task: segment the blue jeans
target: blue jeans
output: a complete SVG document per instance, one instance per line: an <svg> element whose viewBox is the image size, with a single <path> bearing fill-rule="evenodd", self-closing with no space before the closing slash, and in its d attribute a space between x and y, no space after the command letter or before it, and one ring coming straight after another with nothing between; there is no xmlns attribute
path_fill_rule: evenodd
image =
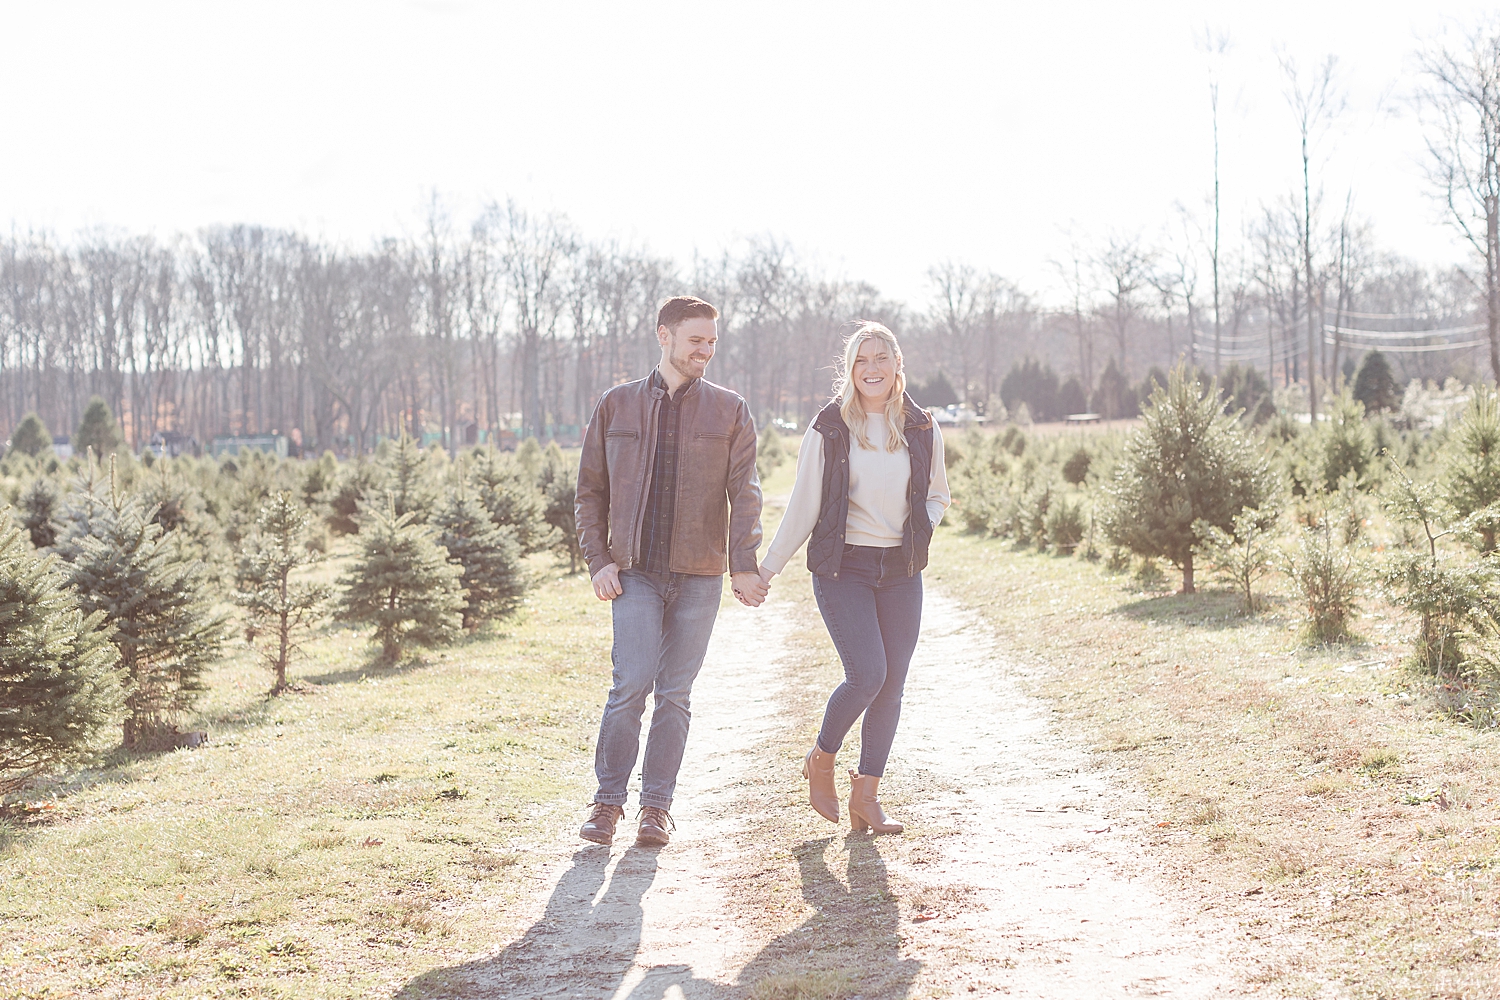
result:
<svg viewBox="0 0 1500 1000"><path fill-rule="evenodd" d="M845 678L829 698L817 744L826 753L836 753L856 719L863 713L859 774L882 777L899 721L905 678L919 636L923 594L921 575L907 576L901 549L846 545L837 578L815 575L812 583L818 606L844 666Z"/></svg>
<svg viewBox="0 0 1500 1000"><path fill-rule="evenodd" d="M642 772L641 805L670 809L689 728L691 688L703 662L722 594L722 576L658 573L630 569L619 573L623 593L612 601L614 641L612 651L613 677L596 747L597 802L623 806L627 800L627 783L638 754L642 718L648 696L654 692L655 701Z"/></svg>

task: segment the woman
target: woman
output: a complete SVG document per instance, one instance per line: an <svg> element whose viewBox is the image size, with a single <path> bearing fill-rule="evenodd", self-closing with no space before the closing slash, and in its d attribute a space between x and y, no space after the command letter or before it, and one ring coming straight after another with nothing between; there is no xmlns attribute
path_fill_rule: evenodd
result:
<svg viewBox="0 0 1500 1000"><path fill-rule="evenodd" d="M850 771L850 820L855 832L900 833L904 827L886 817L876 797L897 727L907 668L918 638L922 603L921 569L925 568L932 531L950 502L941 436L931 417L906 395L902 354L893 333L880 323L864 322L846 341L834 400L822 409L803 439L792 496L782 522L762 563L761 575L768 583L806 541L816 600L844 666L845 679L830 696L819 736L803 762L811 804L823 817L837 823L839 808L834 776L835 756L854 721L863 713L859 769Z"/></svg>

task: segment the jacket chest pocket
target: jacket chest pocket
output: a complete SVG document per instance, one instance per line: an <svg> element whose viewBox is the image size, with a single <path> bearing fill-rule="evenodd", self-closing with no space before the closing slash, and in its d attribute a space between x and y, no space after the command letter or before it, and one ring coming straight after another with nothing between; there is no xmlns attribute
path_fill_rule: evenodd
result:
<svg viewBox="0 0 1500 1000"><path fill-rule="evenodd" d="M642 436L637 429L609 429L605 434L605 449L607 466L617 468L638 455Z"/></svg>
<svg viewBox="0 0 1500 1000"><path fill-rule="evenodd" d="M689 445L687 457L692 464L705 469L727 469L729 457L730 433L708 432L694 432L687 440Z"/></svg>

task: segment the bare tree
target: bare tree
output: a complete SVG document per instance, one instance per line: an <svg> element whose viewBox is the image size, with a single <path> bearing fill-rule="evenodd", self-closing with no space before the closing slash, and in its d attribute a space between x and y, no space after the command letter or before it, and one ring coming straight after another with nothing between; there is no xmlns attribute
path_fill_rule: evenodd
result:
<svg viewBox="0 0 1500 1000"><path fill-rule="evenodd" d="M1500 382L1500 25L1493 23L1474 28L1454 45L1434 44L1421 55L1421 67L1427 83L1419 95L1427 127L1427 145L1431 158L1430 177L1446 206L1449 221L1456 227L1484 268L1483 290L1492 377Z"/></svg>
<svg viewBox="0 0 1500 1000"><path fill-rule="evenodd" d="M1149 286L1149 280L1155 261L1155 254L1144 246L1139 236L1111 236L1094 261L1101 274L1108 301L1103 311L1116 343L1116 360L1122 374L1127 371L1127 347L1130 332L1139 308L1137 294Z"/></svg>
<svg viewBox="0 0 1500 1000"><path fill-rule="evenodd" d="M1321 355L1322 337L1321 304L1318 300L1321 287L1314 274L1312 231L1313 227L1314 201L1310 180L1311 172L1312 146L1344 109L1347 101L1336 79L1337 58L1329 54L1309 78L1304 79L1295 60L1283 53L1280 59L1286 82L1285 97L1294 115L1299 134L1303 183L1301 205L1301 246L1304 272L1303 283L1306 296L1306 317L1308 352L1308 393L1310 418L1316 422L1318 405L1318 376L1316 360Z"/></svg>
<svg viewBox="0 0 1500 1000"><path fill-rule="evenodd" d="M1219 63L1232 44L1227 33L1216 33L1206 27L1199 45L1209 57L1209 91L1213 146L1213 182L1212 197L1213 219L1212 241L1209 247L1212 284L1214 323L1214 376L1220 373L1222 350L1221 289L1220 284L1221 243L1221 202L1219 116L1220 82L1218 74Z"/></svg>

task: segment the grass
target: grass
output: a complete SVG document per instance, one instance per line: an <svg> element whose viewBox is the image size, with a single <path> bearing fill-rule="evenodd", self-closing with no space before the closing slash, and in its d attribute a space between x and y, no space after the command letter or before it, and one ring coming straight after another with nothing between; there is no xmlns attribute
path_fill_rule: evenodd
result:
<svg viewBox="0 0 1500 1000"><path fill-rule="evenodd" d="M1150 796L1153 813L1143 825L1166 869L1208 909L1235 922L1243 936L1295 944L1264 979L1293 994L1314 979L1333 980L1358 997L1486 997L1500 978L1500 944L1493 935L1500 912L1500 767L1495 736L1458 723L1442 712L1430 683L1407 672L1407 624L1376 607L1355 624L1365 640L1342 646L1304 646L1284 601L1272 597L1265 612L1248 617L1230 593L1164 596L1141 593L1137 583L1080 560L1051 557L943 529L936 537L929 580L977 610L1014 654L1034 693L1052 702L1063 721Z"/></svg>
<svg viewBox="0 0 1500 1000"><path fill-rule="evenodd" d="M314 638L293 671L301 692L268 699L269 671L244 647L215 668L196 726L210 730L211 742L202 749L151 755L118 754L107 766L24 794L31 807L0 823L0 999L91 992L109 996L366 996L391 993L413 975L493 945L507 900L529 896L537 852L588 798L593 738L608 680L609 623L580 575L568 577L545 561L534 566L545 578L518 616L449 648L385 667L361 634L331 629Z"/></svg>

